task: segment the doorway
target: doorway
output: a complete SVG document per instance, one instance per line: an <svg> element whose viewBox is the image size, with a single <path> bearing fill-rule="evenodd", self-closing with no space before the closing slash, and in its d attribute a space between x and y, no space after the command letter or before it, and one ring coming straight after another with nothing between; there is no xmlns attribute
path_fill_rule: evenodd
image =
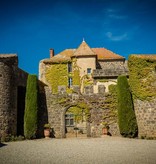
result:
<svg viewBox="0 0 156 164"><path fill-rule="evenodd" d="M65 130L66 136L67 138L80 137L78 138L83 137L87 137L87 123L86 114L84 109L76 106L72 106L74 107L71 107L66 111L65 116Z"/></svg>
<svg viewBox="0 0 156 164"><path fill-rule="evenodd" d="M21 135L24 136L24 118L25 104L26 88L27 87L19 86L18 85L18 90L17 105L17 136Z"/></svg>

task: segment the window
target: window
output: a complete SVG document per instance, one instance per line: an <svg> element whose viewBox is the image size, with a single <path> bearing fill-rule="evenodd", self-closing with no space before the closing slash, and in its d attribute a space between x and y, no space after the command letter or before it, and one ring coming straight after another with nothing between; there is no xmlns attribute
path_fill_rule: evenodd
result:
<svg viewBox="0 0 156 164"><path fill-rule="evenodd" d="M87 74L91 74L91 68L87 68Z"/></svg>
<svg viewBox="0 0 156 164"><path fill-rule="evenodd" d="M72 63L68 63L68 73L71 73L72 71Z"/></svg>
<svg viewBox="0 0 156 164"><path fill-rule="evenodd" d="M65 125L68 126L74 126L74 114L69 113L65 115Z"/></svg>
<svg viewBox="0 0 156 164"><path fill-rule="evenodd" d="M68 87L70 88L72 85L72 78L70 76L68 79Z"/></svg>

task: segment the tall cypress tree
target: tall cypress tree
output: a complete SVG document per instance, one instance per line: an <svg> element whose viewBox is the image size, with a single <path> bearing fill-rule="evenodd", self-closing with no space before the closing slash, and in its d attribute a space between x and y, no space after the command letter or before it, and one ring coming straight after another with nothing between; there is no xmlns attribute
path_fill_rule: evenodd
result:
<svg viewBox="0 0 156 164"><path fill-rule="evenodd" d="M121 135L125 137L136 137L137 135L138 130L137 123L134 110L133 102L130 90L126 76L122 75L118 77L117 82L117 86L118 104L118 120L120 132Z"/></svg>
<svg viewBox="0 0 156 164"><path fill-rule="evenodd" d="M37 88L37 76L35 75L28 75L26 91L25 107L24 122L24 134L25 138L30 139L34 138L36 137L37 125L37 103L38 105L37 96L38 98L37 93L38 95Z"/></svg>

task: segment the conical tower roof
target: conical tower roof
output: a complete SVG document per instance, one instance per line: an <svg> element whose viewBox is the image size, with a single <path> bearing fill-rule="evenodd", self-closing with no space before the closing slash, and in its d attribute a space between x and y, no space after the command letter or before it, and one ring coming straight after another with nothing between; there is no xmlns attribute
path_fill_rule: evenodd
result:
<svg viewBox="0 0 156 164"><path fill-rule="evenodd" d="M85 56L96 56L95 52L89 47L87 43L83 40L79 47L78 47L72 56L76 57L80 56L78 57Z"/></svg>

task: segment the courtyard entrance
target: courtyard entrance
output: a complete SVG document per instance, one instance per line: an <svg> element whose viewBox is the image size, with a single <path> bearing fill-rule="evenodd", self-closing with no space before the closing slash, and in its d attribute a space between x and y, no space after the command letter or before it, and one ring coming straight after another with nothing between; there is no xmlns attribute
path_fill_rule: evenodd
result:
<svg viewBox="0 0 156 164"><path fill-rule="evenodd" d="M72 107L71 107L66 111L65 116L65 128L66 138L77 137L81 138L82 137L87 137L87 122L85 109L75 106L74 106Z"/></svg>

